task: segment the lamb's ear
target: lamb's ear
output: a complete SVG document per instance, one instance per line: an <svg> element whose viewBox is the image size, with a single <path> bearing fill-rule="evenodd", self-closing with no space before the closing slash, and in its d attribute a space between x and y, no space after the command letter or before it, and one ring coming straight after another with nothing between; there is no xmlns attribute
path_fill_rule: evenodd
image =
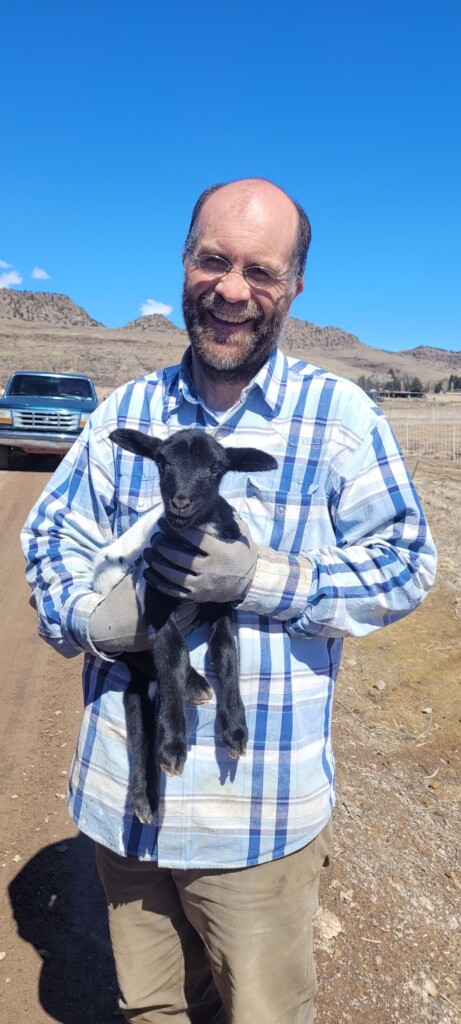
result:
<svg viewBox="0 0 461 1024"><path fill-rule="evenodd" d="M140 431L126 428L128 429L117 429L111 432L110 439L123 448L136 454L155 460L158 449L161 442L158 438L151 437Z"/></svg>
<svg viewBox="0 0 461 1024"><path fill-rule="evenodd" d="M278 463L272 456L256 448L244 448L226 447L225 451L228 459L228 467L227 471L246 472L252 472L265 471L277 468Z"/></svg>

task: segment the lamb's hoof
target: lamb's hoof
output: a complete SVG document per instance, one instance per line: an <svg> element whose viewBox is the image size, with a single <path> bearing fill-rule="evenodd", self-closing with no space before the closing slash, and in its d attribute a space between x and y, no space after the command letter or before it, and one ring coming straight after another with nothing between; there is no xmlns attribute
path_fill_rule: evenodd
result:
<svg viewBox="0 0 461 1024"><path fill-rule="evenodd" d="M211 689L195 694L194 696L188 696L188 700L197 706L205 703L211 700L213 693Z"/></svg>
<svg viewBox="0 0 461 1024"><path fill-rule="evenodd" d="M137 818L144 824L152 824L154 820L154 815L149 800L146 798L135 799L133 803L134 811Z"/></svg>
<svg viewBox="0 0 461 1024"><path fill-rule="evenodd" d="M168 764L162 763L160 765L161 768L168 777L181 776L183 772L183 767L181 766L172 767Z"/></svg>
<svg viewBox="0 0 461 1024"><path fill-rule="evenodd" d="M225 735L223 732L223 740L229 755L233 759L237 759L241 756L245 756L246 752L246 747L248 736L247 728L239 727L231 731L227 731Z"/></svg>
<svg viewBox="0 0 461 1024"><path fill-rule="evenodd" d="M185 699L196 705L199 705L208 701L212 698L213 692L205 678L198 673L195 669L191 668L186 685L185 692Z"/></svg>
<svg viewBox="0 0 461 1024"><path fill-rule="evenodd" d="M182 775L187 755L187 748L180 745L172 744L170 748L159 752L159 761L161 769L170 777Z"/></svg>
<svg viewBox="0 0 461 1024"><path fill-rule="evenodd" d="M246 752L246 747L233 748L227 747L228 752L229 756L233 759L237 759L241 756L245 756Z"/></svg>

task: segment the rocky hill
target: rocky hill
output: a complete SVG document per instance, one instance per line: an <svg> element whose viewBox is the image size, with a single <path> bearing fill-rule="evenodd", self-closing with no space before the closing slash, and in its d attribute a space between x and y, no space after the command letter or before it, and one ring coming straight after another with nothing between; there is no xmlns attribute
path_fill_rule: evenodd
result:
<svg viewBox="0 0 461 1024"><path fill-rule="evenodd" d="M164 316L160 314L152 314L150 315L142 316L127 323L124 329L135 329L145 331L170 334L175 332L182 336L187 345L187 338L186 331L178 327L172 323Z"/></svg>
<svg viewBox="0 0 461 1024"><path fill-rule="evenodd" d="M76 305L68 296L54 293L48 293L24 291L15 291L3 288L0 292L0 320L8 320L67 325L72 326L101 326L98 322L90 317L83 308Z"/></svg>
<svg viewBox="0 0 461 1024"><path fill-rule="evenodd" d="M187 344L187 333L159 314L138 318L117 329L107 328L88 316L84 309L76 305L65 295L4 289L0 291L0 340L1 362L0 385L4 385L12 371L21 368L87 373L92 376L100 393L106 393L130 378L150 372L154 368L179 361ZM390 368L397 376L418 377L425 386L433 387L436 382L453 374L461 375L461 353L423 346L401 352L390 352L365 345L355 336L335 327L323 327L291 317L287 323L281 346L287 353L356 381L362 376L387 381Z"/></svg>
<svg viewBox="0 0 461 1024"><path fill-rule="evenodd" d="M290 317L285 328L283 348L291 354L300 356L316 364L356 381L362 376L374 378L389 383L389 370L392 369L397 376L411 378L418 377L425 387L433 387L435 383L452 375L461 375L461 351L452 351L426 346L420 346L413 349L392 352L382 349L376 349L361 342L356 336L335 327L322 327Z"/></svg>

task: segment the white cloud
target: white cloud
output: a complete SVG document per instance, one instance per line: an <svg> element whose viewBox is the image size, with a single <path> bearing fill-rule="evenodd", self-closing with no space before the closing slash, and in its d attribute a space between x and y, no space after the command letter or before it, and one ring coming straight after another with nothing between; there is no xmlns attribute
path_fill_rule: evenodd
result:
<svg viewBox="0 0 461 1024"><path fill-rule="evenodd" d="M140 311L142 316L146 316L154 314L161 314L167 316L173 311L173 307L164 303L152 299L148 299L140 305Z"/></svg>
<svg viewBox="0 0 461 1024"><path fill-rule="evenodd" d="M5 269L10 269L12 265L2 260L0 260L0 268Z"/></svg>
<svg viewBox="0 0 461 1024"><path fill-rule="evenodd" d="M42 268L38 267L34 267L31 273L31 277L36 280L44 280L51 279L49 274Z"/></svg>
<svg viewBox="0 0 461 1024"><path fill-rule="evenodd" d="M0 274L0 289L5 289L17 284L21 284L23 280L22 276L21 276L17 271L14 270Z"/></svg>

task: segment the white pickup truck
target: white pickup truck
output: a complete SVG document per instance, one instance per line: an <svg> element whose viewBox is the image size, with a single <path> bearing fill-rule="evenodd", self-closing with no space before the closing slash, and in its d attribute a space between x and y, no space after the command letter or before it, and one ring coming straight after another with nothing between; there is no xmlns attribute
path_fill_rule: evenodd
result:
<svg viewBox="0 0 461 1024"><path fill-rule="evenodd" d="M21 370L14 373L10 378L0 399L0 469L10 469L12 455L17 451L39 454L64 454L77 438L90 414L99 405L94 385L91 379L84 375Z"/></svg>

